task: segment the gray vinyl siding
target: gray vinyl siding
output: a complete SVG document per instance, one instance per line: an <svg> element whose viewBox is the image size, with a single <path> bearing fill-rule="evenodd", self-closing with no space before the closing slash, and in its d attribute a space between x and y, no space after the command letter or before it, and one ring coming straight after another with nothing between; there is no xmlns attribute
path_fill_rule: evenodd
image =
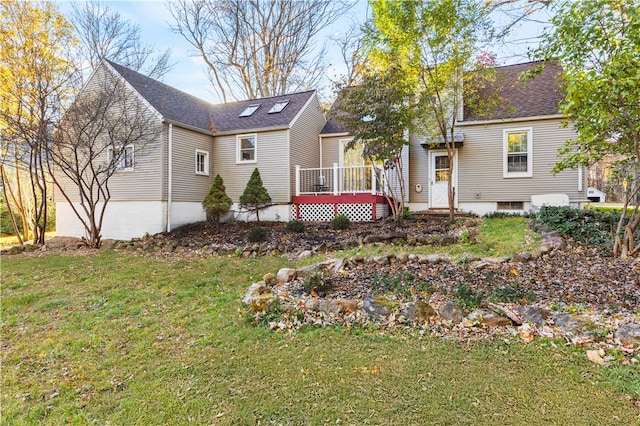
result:
<svg viewBox="0 0 640 426"><path fill-rule="evenodd" d="M213 137L208 135L186 129L173 125L172 136L172 202L201 202L206 195L212 183L216 172L213 166ZM195 155L196 149L209 152L209 176L195 174Z"/></svg>
<svg viewBox="0 0 640 426"><path fill-rule="evenodd" d="M289 166L290 172L289 178L290 186L290 195L295 195L295 165L299 165L303 168L317 168L320 162L319 134L326 122L319 103L317 96L313 95L296 120L292 125L289 133L290 139L290 162Z"/></svg>
<svg viewBox="0 0 640 426"><path fill-rule="evenodd" d="M132 171L117 171L109 178L108 187L111 196L110 201L127 201L131 200L148 201L160 200L162 196L162 170L160 166L162 161L162 126L161 119L157 116L157 112L150 107L140 98L136 96L131 96L131 108L148 108L147 113L152 123L156 123L158 131L155 139L134 142L134 166ZM102 64L96 71L78 96L83 96L84 93L89 93L114 77L108 74ZM78 191L70 179L63 176L61 171L55 175L59 176L64 188L65 192L72 202L80 202ZM97 161L101 163L108 163L108 152L106 148ZM59 190L55 190L55 201L65 201L64 197Z"/></svg>
<svg viewBox="0 0 640 426"><path fill-rule="evenodd" d="M464 146L458 150L459 165L458 170L458 197L460 202L530 201L531 195L551 193L566 193L572 201L583 201L586 191L584 180L582 191L578 191L578 172L574 170L566 171L553 176L551 170L557 160L557 150L564 141L576 137L572 128L561 128L561 119L549 119L459 127L464 134ZM532 128L533 156L533 177L503 178L503 129Z"/></svg>
<svg viewBox="0 0 640 426"><path fill-rule="evenodd" d="M268 132L260 132L256 134L257 156L257 163L236 163L236 135L215 136L215 151L213 157L213 168L215 172L220 174L224 181L227 194L232 198L233 202L238 202L254 169L258 168L264 185L274 203L290 203L289 167L288 163L289 139L288 129ZM251 132L240 134L252 134Z"/></svg>
<svg viewBox="0 0 640 426"><path fill-rule="evenodd" d="M336 136L338 137L331 136L333 137L322 137L322 168L332 168L334 163L339 163L340 159L340 140L348 140L353 138L350 136Z"/></svg>
<svg viewBox="0 0 640 426"><path fill-rule="evenodd" d="M416 134L411 134L409 140L410 140L409 153L409 183L407 189L410 203L429 203L429 193L430 185L428 151L420 143L420 139ZM419 193L415 191L415 187L418 183L422 186L422 191Z"/></svg>
<svg viewBox="0 0 640 426"><path fill-rule="evenodd" d="M156 140L143 146L135 145L134 152L134 166L133 171L118 171L110 178L109 185L112 201L153 201L160 200L162 196L162 170L160 166L162 161L162 133L160 132ZM158 128L162 127L160 121L158 121Z"/></svg>

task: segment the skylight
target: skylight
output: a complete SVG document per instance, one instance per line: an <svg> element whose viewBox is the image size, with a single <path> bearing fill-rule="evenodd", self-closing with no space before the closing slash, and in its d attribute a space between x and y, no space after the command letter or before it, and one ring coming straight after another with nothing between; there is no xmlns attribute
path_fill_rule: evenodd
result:
<svg viewBox="0 0 640 426"><path fill-rule="evenodd" d="M268 112L270 114L275 113L279 113L288 105L289 101L290 100L281 100L276 102Z"/></svg>
<svg viewBox="0 0 640 426"><path fill-rule="evenodd" d="M250 105L244 110L240 113L239 117L246 117L251 116L254 112L260 108L261 104L254 104Z"/></svg>

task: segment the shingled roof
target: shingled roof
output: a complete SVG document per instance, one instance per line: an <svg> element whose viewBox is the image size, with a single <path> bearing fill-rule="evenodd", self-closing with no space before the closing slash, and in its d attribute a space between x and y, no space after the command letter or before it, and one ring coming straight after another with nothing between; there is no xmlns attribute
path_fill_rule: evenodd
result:
<svg viewBox="0 0 640 426"><path fill-rule="evenodd" d="M107 61L112 68L120 75L167 120L212 133L240 132L261 129L288 127L303 107L316 92L308 91L266 98L254 99L224 104L212 104L203 100L113 62ZM280 113L268 113L277 102L289 100L285 108ZM240 114L250 105L261 105L251 116L240 117Z"/></svg>
<svg viewBox="0 0 640 426"><path fill-rule="evenodd" d="M327 121L321 132L321 134L325 135L347 133L345 126L341 121L337 119L337 115L346 114L344 111L339 111L340 105L341 96L344 91L345 90L349 90L349 88L345 88L343 91L339 92L337 98L332 104L329 111Z"/></svg>
<svg viewBox="0 0 640 426"><path fill-rule="evenodd" d="M500 98L499 107L495 107L488 111L476 111L465 103L464 114L464 122L483 120L493 120L554 115L559 113L558 105L562 98L560 87L560 77L563 69L554 61L546 62L540 73L529 79L524 78L523 74L544 64L539 61L498 67L496 69L495 82L486 83L485 87L477 92L476 96L487 99L497 93ZM346 133L347 131L343 123L336 119L336 112L340 106L340 92L331 107L330 117L320 134L326 135Z"/></svg>
<svg viewBox="0 0 640 426"><path fill-rule="evenodd" d="M495 94L499 96L499 106L487 111L478 111L466 104L464 110L464 121L493 120L555 115L559 113L558 105L562 98L562 94L560 88L562 69L555 61L541 62L532 62L499 67L496 68L495 81L487 83L485 87L477 92L477 97L487 99ZM523 76L526 72L531 71L543 65L545 66L532 78L524 78Z"/></svg>

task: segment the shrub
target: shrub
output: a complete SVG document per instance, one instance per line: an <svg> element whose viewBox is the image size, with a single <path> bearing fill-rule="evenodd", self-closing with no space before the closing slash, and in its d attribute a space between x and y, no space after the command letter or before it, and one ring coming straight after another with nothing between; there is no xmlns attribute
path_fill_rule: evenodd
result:
<svg viewBox="0 0 640 426"><path fill-rule="evenodd" d="M374 293L391 294L402 296L410 296L415 284L415 276L411 273L407 271L401 271L396 274L378 274L374 273L372 276L372 285Z"/></svg>
<svg viewBox="0 0 640 426"><path fill-rule="evenodd" d="M578 242L595 246L603 250L603 252L611 252L613 245L614 236L617 225L620 218L620 212L615 211L603 212L586 209L577 209L570 207L559 207L545 206L540 209L536 216L537 222L543 224L549 230L555 230L563 234L571 237Z"/></svg>
<svg viewBox="0 0 640 426"><path fill-rule="evenodd" d="M461 284L456 287L455 292L455 299L458 306L463 309L476 309L480 307L483 299L483 295L473 290L466 284Z"/></svg>
<svg viewBox="0 0 640 426"><path fill-rule="evenodd" d="M270 205L272 201L271 198L263 184L258 168L255 168L247 184L243 193L239 199L239 204L241 208L245 208L256 213L257 222L260 223L259 214L260 209L264 208Z"/></svg>
<svg viewBox="0 0 640 426"><path fill-rule="evenodd" d="M296 219L289 221L286 228L288 231L302 233L300 232L304 232L305 228L305 223L301 220L294 220Z"/></svg>
<svg viewBox="0 0 640 426"><path fill-rule="evenodd" d="M261 227L255 227L257 228L253 228L247 235L247 238L249 242L260 242L266 240L267 236L267 233L265 229Z"/></svg>
<svg viewBox="0 0 640 426"><path fill-rule="evenodd" d="M333 287L333 281L331 277L324 271L312 271L305 279L303 285L304 290L309 294L314 292L318 295L323 296Z"/></svg>
<svg viewBox="0 0 640 426"><path fill-rule="evenodd" d="M536 297L535 293L522 287L518 282L516 284L493 288L491 292L490 298L498 302L505 303L526 301L530 303L536 302Z"/></svg>
<svg viewBox="0 0 640 426"><path fill-rule="evenodd" d="M336 216L335 216L333 220L331 221L331 225L332 229L337 230L341 230L348 229L350 226L351 222L349 218L345 215L344 214L340 214Z"/></svg>
<svg viewBox="0 0 640 426"><path fill-rule="evenodd" d="M202 203L203 208L206 209L207 217L214 220L217 226L219 226L220 217L229 210L232 204L232 200L226 193L226 189L222 178L218 173L214 179L212 185L209 190Z"/></svg>
<svg viewBox="0 0 640 426"><path fill-rule="evenodd" d="M413 214L409 207L405 207L403 212L402 217L404 220L408 220L412 218Z"/></svg>

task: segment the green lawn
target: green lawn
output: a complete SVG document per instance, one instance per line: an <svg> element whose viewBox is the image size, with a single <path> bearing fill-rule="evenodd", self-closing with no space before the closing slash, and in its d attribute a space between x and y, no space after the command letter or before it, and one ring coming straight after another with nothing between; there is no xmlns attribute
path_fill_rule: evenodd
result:
<svg viewBox="0 0 640 426"><path fill-rule="evenodd" d="M307 329L291 334L278 333L249 324L238 301L249 284L287 264L284 258L239 259L235 257L166 261L107 252L86 256L3 257L2 262L2 424L90 424L135 425L170 424L332 424L463 425L640 424L640 414L623 392L633 392L640 381L640 370L618 369L614 374L587 361L583 349L568 348L541 341L526 345L513 341L463 343L359 329Z"/></svg>

